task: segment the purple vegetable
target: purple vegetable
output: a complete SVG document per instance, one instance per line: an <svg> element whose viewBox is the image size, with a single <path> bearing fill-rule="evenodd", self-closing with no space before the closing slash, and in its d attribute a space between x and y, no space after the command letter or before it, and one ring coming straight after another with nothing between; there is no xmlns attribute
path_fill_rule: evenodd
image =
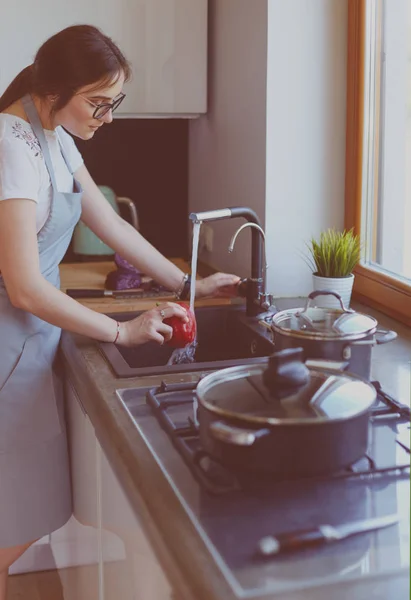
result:
<svg viewBox="0 0 411 600"><path fill-rule="evenodd" d="M126 272L129 272L135 274L141 274L140 270L135 267L117 253L115 253L114 258L115 263L119 270Z"/></svg>
<svg viewBox="0 0 411 600"><path fill-rule="evenodd" d="M121 290L141 288L147 291L150 290L154 292L165 290L165 287L152 280L142 281L143 274L117 253L115 253L114 258L117 269L110 272L107 276L105 282L105 288L111 290Z"/></svg>
<svg viewBox="0 0 411 600"><path fill-rule="evenodd" d="M122 290L140 288L141 284L141 275L138 273L134 273L117 270L116 271L112 271L107 275L105 283L105 288L111 290Z"/></svg>

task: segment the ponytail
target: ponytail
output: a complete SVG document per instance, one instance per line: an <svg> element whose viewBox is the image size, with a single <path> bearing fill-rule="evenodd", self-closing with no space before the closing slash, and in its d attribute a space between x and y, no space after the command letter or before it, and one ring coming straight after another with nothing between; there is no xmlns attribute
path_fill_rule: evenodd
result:
<svg viewBox="0 0 411 600"><path fill-rule="evenodd" d="M29 65L21 71L9 85L3 94L0 98L0 112L2 112L15 102L32 91L33 83L33 65Z"/></svg>

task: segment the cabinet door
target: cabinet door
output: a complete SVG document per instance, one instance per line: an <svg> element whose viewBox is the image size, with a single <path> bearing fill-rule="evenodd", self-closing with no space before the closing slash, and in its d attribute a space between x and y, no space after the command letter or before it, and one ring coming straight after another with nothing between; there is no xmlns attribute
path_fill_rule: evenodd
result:
<svg viewBox="0 0 411 600"><path fill-rule="evenodd" d="M66 562L76 568L60 570L60 576L64 592L64 600L99 600L99 581L100 541L98 501L97 443L94 430L77 393L68 380L65 387L67 427L72 486L73 504L73 516L69 523L59 531L59 551L66 554Z"/></svg>
<svg viewBox="0 0 411 600"><path fill-rule="evenodd" d="M0 22L0 56L8 58L2 62L0 70L0 95L21 69L33 62L34 55L45 40L63 28L75 24L85 23L97 26L117 43L131 64L134 78L124 87L127 95L117 114L121 116L197 114L206 112L207 23L207 0L110 0L69 0L43 0L39 3L32 0L19 0L3 4Z"/></svg>
<svg viewBox="0 0 411 600"><path fill-rule="evenodd" d="M125 87L126 97L119 110L119 114L159 115L166 114L195 114L206 113L207 106L207 0L135 0L131 2L112 3L113 18L107 25L107 30L112 32L113 38L119 41L133 69L133 78Z"/></svg>
<svg viewBox="0 0 411 600"><path fill-rule="evenodd" d="M99 525L98 514L98 484L97 461L97 442L94 429L87 415L79 397L70 382L66 383L67 423L73 498L73 511L75 518L84 525L91 526L98 529Z"/></svg>
<svg viewBox="0 0 411 600"><path fill-rule="evenodd" d="M141 526L138 516L128 500L120 484L105 455L101 452L101 501L102 547L104 600L161 600L168 600L172 598L171 589L166 577ZM121 540L123 551L123 557L119 559L114 558L118 551L114 547Z"/></svg>

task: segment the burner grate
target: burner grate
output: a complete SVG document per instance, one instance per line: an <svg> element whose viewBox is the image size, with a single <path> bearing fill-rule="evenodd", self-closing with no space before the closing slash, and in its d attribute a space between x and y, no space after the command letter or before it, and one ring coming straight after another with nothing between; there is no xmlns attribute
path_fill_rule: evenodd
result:
<svg viewBox="0 0 411 600"><path fill-rule="evenodd" d="M163 428L170 437L175 447L183 458L186 464L200 485L209 492L213 494L222 494L240 490L247 486L247 482L259 480L272 485L279 481L286 481L275 477L244 475L233 472L211 457L201 446L198 428L193 420L196 401L195 390L198 382L168 384L164 382L159 387L151 389L147 394L146 401L152 409ZM313 481L355 478L376 478L385 475L400 476L404 474L408 475L410 467L409 461L405 463L379 467L373 457L367 455L343 471L331 475L313 476L305 478ZM399 424L410 417L410 408L398 402L383 391L379 382L372 382L378 393L377 403L371 412L371 424L377 424L384 420L389 420L391 425L394 418ZM410 446L401 439L396 439L396 443L400 445L406 453L410 455ZM179 418L175 417L176 408ZM288 481L297 481L293 478Z"/></svg>

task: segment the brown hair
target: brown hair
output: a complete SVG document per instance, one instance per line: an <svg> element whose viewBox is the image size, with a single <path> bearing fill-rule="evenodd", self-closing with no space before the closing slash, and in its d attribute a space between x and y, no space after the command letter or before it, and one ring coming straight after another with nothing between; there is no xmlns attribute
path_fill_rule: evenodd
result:
<svg viewBox="0 0 411 600"><path fill-rule="evenodd" d="M21 71L11 83L0 98L0 113L28 93L34 94L41 98L52 95L57 97L52 109L53 113L63 108L80 88L95 83L100 87L115 82L123 73L126 81L131 78L131 68L128 62L116 44L96 27L88 25L75 25L62 30L47 40L39 49L35 57L34 63Z"/></svg>

